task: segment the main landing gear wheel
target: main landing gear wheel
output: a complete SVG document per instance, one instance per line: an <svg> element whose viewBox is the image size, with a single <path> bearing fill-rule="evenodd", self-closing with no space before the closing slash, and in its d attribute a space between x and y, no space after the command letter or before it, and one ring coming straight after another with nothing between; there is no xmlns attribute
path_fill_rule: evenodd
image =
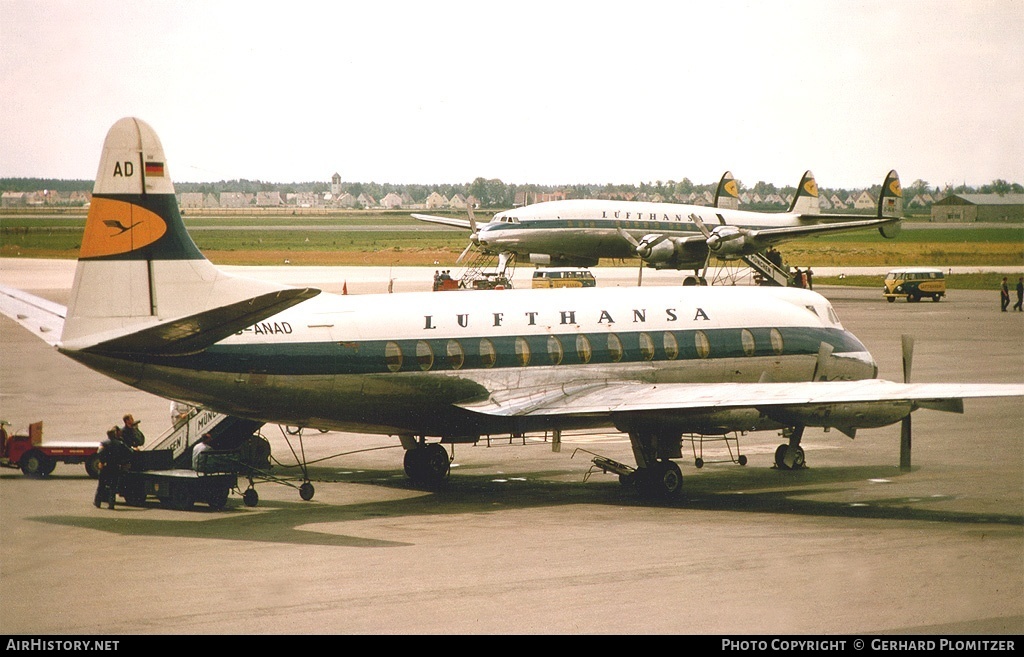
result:
<svg viewBox="0 0 1024 657"><path fill-rule="evenodd" d="M682 489L682 472L676 463L670 460L656 461L652 466L639 469L631 475L642 495L649 498L656 499L670 500L679 496Z"/></svg>
<svg viewBox="0 0 1024 657"><path fill-rule="evenodd" d="M785 464L785 458L788 448L788 444L780 444L775 453L775 461L776 467L780 470L796 470L805 467L805 457L803 447L796 447L796 454L792 466Z"/></svg>
<svg viewBox="0 0 1024 657"><path fill-rule="evenodd" d="M431 443L412 448L406 451L404 459L404 469L408 477L419 485L434 486L441 484L450 471L450 461L446 449L439 443Z"/></svg>
<svg viewBox="0 0 1024 657"><path fill-rule="evenodd" d="M313 486L310 482L306 482L301 484L299 488L299 493L302 500L307 501L311 500L314 496L315 490Z"/></svg>

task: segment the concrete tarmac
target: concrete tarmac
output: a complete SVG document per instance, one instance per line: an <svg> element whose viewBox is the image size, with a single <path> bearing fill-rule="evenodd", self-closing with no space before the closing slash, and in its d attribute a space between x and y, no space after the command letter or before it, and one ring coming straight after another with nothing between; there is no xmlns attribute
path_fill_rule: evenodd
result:
<svg viewBox="0 0 1024 657"><path fill-rule="evenodd" d="M815 634L1023 634L1024 625L1024 402L1013 400L966 400L964 415L922 410L913 415L913 469L899 471L899 426L859 431L856 439L809 429L804 439L808 469L781 473L770 466L779 437L769 432L740 436L739 449L750 459L745 468L728 461L695 468L690 453L681 462L685 493L673 504L644 504L613 476L589 471L590 451L633 464L628 439L612 432L566 435L559 452L540 439L456 447L451 480L441 492L418 491L405 480L397 440L379 436L307 432L301 440L317 495L307 503L287 484L257 483L261 503L250 509L233 493L224 511L173 511L158 505L95 509L91 503L95 485L81 465L59 465L51 476L31 480L16 470L0 470L0 634L113 635L186 634ZM844 322L873 352L884 378L901 379L900 333L915 336L914 381L1017 382L1024 380L1024 313L1000 313L997 291L951 291L944 302L885 303L878 288L820 288ZM42 419L45 440L97 440L126 412L134 412L151 441L169 426L169 403L101 376L64 357L5 318L0 318L0 413L16 430ZM384 291L390 276L396 292L429 287L430 269L252 268L244 273L350 292ZM2 259L0 281L66 304L74 263ZM266 426L280 477L295 476L295 459L281 427ZM636 283L629 269L597 275L601 285ZM707 443L704 460L728 460L722 443ZM678 284L678 278L645 274L644 284Z"/></svg>

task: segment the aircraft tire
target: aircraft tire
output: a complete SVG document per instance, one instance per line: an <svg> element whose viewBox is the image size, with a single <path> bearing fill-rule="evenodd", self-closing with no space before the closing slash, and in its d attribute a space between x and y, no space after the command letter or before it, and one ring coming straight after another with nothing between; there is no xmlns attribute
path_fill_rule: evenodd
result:
<svg viewBox="0 0 1024 657"><path fill-rule="evenodd" d="M304 482L299 488L299 492L301 500L307 501L311 500L314 496L315 492L314 486L309 482Z"/></svg>
<svg viewBox="0 0 1024 657"><path fill-rule="evenodd" d="M253 488L248 488L243 494L243 503L248 507L253 507L257 506L259 499L257 491Z"/></svg>
<svg viewBox="0 0 1024 657"><path fill-rule="evenodd" d="M638 470L637 474L643 473L637 481L641 495L653 499L673 499L681 494L682 486L682 474L677 464L670 460L656 462L652 467Z"/></svg>
<svg viewBox="0 0 1024 657"><path fill-rule="evenodd" d="M805 458L803 448L798 446L796 449L796 456L792 466L787 465L785 461L788 445L783 443L776 449L775 456L775 461L776 467L780 470L795 470L803 468L805 464Z"/></svg>

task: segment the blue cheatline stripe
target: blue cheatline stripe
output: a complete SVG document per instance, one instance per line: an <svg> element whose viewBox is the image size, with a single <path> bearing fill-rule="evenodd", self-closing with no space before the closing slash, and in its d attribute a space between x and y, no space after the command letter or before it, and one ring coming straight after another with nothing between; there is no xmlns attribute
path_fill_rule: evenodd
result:
<svg viewBox="0 0 1024 657"><path fill-rule="evenodd" d="M423 372L422 364L430 362L429 371L473 370L489 367L480 346L485 340L493 346L495 357L490 369L523 367L516 341L525 341L530 355L528 366L581 365L586 362L577 345L577 335L583 335L590 344L589 365L653 361L699 361L697 330L677 331L636 331L615 333L621 344L621 358L616 358L616 349L609 342L609 333L556 334L559 349L551 350L550 335L502 336L483 338L445 338L335 342L318 342L215 345L200 354L172 358L144 355L133 356L133 361L215 372L256 372L272 375L317 375ZM748 328L753 340L753 352L748 355L741 328L703 330L709 347L708 360L764 356L816 355L822 342L831 345L835 353L866 352L866 348L851 334L841 329L829 328L791 327L778 329L782 339L782 353L777 353L778 342L773 344L770 328ZM666 348L665 333L675 338L678 353L674 359ZM557 364L551 354L562 353ZM449 342L455 343L453 351L449 352Z"/></svg>

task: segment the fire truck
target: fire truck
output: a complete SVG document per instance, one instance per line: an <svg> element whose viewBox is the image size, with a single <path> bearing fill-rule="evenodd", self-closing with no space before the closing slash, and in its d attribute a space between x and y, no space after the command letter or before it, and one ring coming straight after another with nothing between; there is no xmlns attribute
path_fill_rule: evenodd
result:
<svg viewBox="0 0 1024 657"><path fill-rule="evenodd" d="M100 442L42 442L43 427L42 422L31 423L28 434L8 434L6 421L0 425L0 467L20 468L26 476L43 476L52 473L58 463L78 464L83 462L89 477L98 478L100 468L98 452L100 448Z"/></svg>

